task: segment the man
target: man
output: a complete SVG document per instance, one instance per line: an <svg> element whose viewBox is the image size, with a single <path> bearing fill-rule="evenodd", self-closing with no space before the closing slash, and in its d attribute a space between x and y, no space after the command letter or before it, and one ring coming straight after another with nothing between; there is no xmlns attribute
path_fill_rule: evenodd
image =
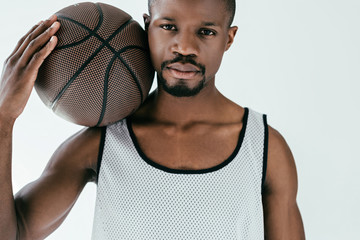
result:
<svg viewBox="0 0 360 240"><path fill-rule="evenodd" d="M266 117L246 108L241 107L224 97L216 88L214 83L224 52L231 47L238 27L231 27L236 2L229 0L149 0L149 13L144 18L153 64L158 76L158 88L131 117L105 128L87 128L74 135L59 147L52 157L40 178L26 186L13 197L11 178L11 141L14 122L23 110L29 97L40 65L56 45L57 39L54 35L60 26L55 16L33 27L18 44L6 62L2 77L0 93L0 189L2 193L0 197L0 235L5 239L43 239L56 229L64 220L86 183L93 181L98 182L98 190L93 233L93 239L262 239L305 239L301 217L296 203L297 181L295 164L289 148L280 134L266 124Z"/></svg>

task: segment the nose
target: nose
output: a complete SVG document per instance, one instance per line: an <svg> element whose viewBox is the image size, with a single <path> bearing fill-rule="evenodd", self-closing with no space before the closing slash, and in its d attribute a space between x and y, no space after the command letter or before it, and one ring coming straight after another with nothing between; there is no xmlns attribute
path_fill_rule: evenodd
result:
<svg viewBox="0 0 360 240"><path fill-rule="evenodd" d="M171 50L175 55L179 55L196 57L199 53L199 49L198 44L196 38L193 34L185 32L178 32L175 37L174 41L172 45Z"/></svg>

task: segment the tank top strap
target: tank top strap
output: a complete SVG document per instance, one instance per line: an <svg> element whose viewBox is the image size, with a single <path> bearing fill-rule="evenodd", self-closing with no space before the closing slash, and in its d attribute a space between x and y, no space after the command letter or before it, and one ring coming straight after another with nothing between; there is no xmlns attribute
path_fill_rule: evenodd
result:
<svg viewBox="0 0 360 240"><path fill-rule="evenodd" d="M263 190L265 180L267 164L268 142L268 134L267 115L257 112L249 108L249 113L247 127L247 131L246 131L243 143L243 151L247 151L249 155L253 156L253 159L259 159L259 161L254 161L253 164L257 165L257 168L262 169L262 181L261 185Z"/></svg>

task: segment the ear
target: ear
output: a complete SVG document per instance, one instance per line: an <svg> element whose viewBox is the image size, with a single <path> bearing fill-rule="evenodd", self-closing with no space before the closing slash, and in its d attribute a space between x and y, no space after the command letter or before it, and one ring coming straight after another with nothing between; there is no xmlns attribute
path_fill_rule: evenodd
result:
<svg viewBox="0 0 360 240"><path fill-rule="evenodd" d="M150 23L150 19L151 19L149 15L144 13L143 16L145 28L146 33L148 30L148 28Z"/></svg>
<svg viewBox="0 0 360 240"><path fill-rule="evenodd" d="M225 51L227 51L229 49L233 42L238 29L238 27L237 26L233 26L229 28L228 33L228 41L226 45Z"/></svg>

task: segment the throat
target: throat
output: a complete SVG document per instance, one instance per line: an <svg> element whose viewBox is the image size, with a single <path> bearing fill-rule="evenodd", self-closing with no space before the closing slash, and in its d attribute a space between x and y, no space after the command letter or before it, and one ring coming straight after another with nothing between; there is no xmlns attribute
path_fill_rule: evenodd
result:
<svg viewBox="0 0 360 240"><path fill-rule="evenodd" d="M224 116L224 105L226 105L226 100L217 89L208 90L200 92L198 95L191 97L175 97L169 94L161 92L161 88L153 93L147 100L139 113L152 118L156 121L160 121L172 123L181 126L188 125L194 122L214 122L214 120L218 121L219 117Z"/></svg>

